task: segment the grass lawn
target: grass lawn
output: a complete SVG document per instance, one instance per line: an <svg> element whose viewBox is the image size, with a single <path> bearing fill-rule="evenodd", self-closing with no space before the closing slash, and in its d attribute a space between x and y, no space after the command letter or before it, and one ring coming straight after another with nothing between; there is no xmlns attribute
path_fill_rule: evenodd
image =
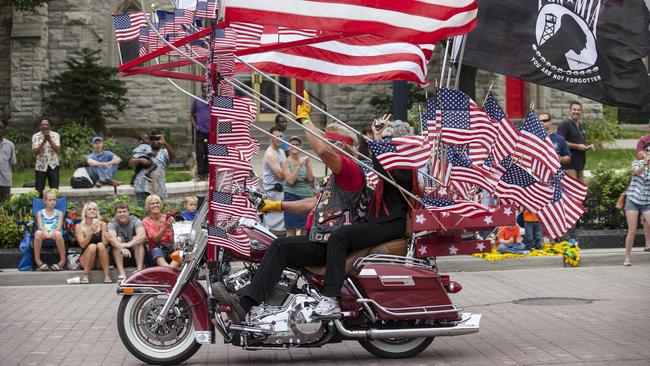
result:
<svg viewBox="0 0 650 366"><path fill-rule="evenodd" d="M587 152L587 159L586 170L593 170L599 167L610 169L621 169L630 168L632 162L635 158L635 151L633 150L614 149L610 150L601 149L595 152L591 151Z"/></svg>
<svg viewBox="0 0 650 366"><path fill-rule="evenodd" d="M621 137L618 138L621 139L638 139L648 134L648 130L640 130L624 129L623 128Z"/></svg>
<svg viewBox="0 0 650 366"><path fill-rule="evenodd" d="M22 187L25 183L34 182L35 180L35 174L33 170L24 169L20 171L13 170L13 187ZM166 174L167 183L186 181L192 180L189 171L174 171L168 170ZM60 186L66 186L70 184L70 179L75 169L60 169ZM122 181L124 185L130 183L133 173L133 169L127 170L118 170L116 179Z"/></svg>

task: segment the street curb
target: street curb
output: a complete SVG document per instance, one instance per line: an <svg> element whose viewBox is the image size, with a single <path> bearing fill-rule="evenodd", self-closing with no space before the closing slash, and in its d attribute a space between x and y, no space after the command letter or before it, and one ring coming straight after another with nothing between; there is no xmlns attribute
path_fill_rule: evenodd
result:
<svg viewBox="0 0 650 366"><path fill-rule="evenodd" d="M531 269L536 268L563 268L563 261L561 256L541 256L508 258L503 260L491 262L477 257L469 256L460 256L456 257L442 257L438 259L439 272L443 273L458 272L470 272ZM0 286L41 286L66 284L67 279L82 275L82 271L64 271L56 272L20 271L16 269L3 269L0 273ZM624 255L624 249L619 248L615 249L581 249L581 267L605 266L622 266ZM650 252L644 252L642 248L633 248L632 261L633 265L645 265L650 264ZM90 279L92 284L103 284L103 273L99 270L93 270ZM117 279L117 273L115 269L111 269L111 279ZM134 268L127 268L127 273L132 273ZM106 285L115 286L115 283ZM84 286L82 285L70 285L74 286Z"/></svg>

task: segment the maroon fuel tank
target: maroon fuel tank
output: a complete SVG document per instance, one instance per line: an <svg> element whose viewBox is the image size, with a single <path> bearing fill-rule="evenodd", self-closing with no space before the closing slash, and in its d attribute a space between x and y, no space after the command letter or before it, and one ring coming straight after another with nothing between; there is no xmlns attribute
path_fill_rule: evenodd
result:
<svg viewBox="0 0 650 366"><path fill-rule="evenodd" d="M402 263L374 263L370 262L361 264L356 274L351 277L362 294L366 298L382 320L397 319L444 319L455 320L460 316L460 312L452 303L442 283L441 278L434 269L417 266L412 266Z"/></svg>
<svg viewBox="0 0 650 366"><path fill-rule="evenodd" d="M170 267L150 267L135 273L120 284L118 288L118 293L122 293L127 297L129 292L142 293L148 287L169 293L177 281L180 271ZM212 331L214 328L209 316L207 300L208 296L204 288L197 281L193 280L186 283L182 290L180 295L188 305L191 312L195 331ZM139 295L130 295L133 296L141 296Z"/></svg>

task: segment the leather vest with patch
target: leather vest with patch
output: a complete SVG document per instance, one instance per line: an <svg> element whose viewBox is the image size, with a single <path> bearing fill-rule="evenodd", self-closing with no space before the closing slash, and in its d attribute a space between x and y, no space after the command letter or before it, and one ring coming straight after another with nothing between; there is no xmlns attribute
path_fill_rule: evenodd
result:
<svg viewBox="0 0 650 366"><path fill-rule="evenodd" d="M315 209L311 229L309 235L309 241L325 243L329 238L331 233L343 226L365 221L368 203L368 195L365 182L365 178L361 189L355 192L346 192L339 188L335 181L335 176L331 175L329 180L325 185L319 198Z"/></svg>

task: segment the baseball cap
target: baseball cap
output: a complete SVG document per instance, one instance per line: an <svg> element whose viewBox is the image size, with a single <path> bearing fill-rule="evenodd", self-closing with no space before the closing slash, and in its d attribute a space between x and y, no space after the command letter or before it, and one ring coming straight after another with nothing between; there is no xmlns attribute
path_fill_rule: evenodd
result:
<svg viewBox="0 0 650 366"><path fill-rule="evenodd" d="M94 136L91 141L93 142L91 143L96 143L97 141L101 141L103 140L101 136Z"/></svg>

